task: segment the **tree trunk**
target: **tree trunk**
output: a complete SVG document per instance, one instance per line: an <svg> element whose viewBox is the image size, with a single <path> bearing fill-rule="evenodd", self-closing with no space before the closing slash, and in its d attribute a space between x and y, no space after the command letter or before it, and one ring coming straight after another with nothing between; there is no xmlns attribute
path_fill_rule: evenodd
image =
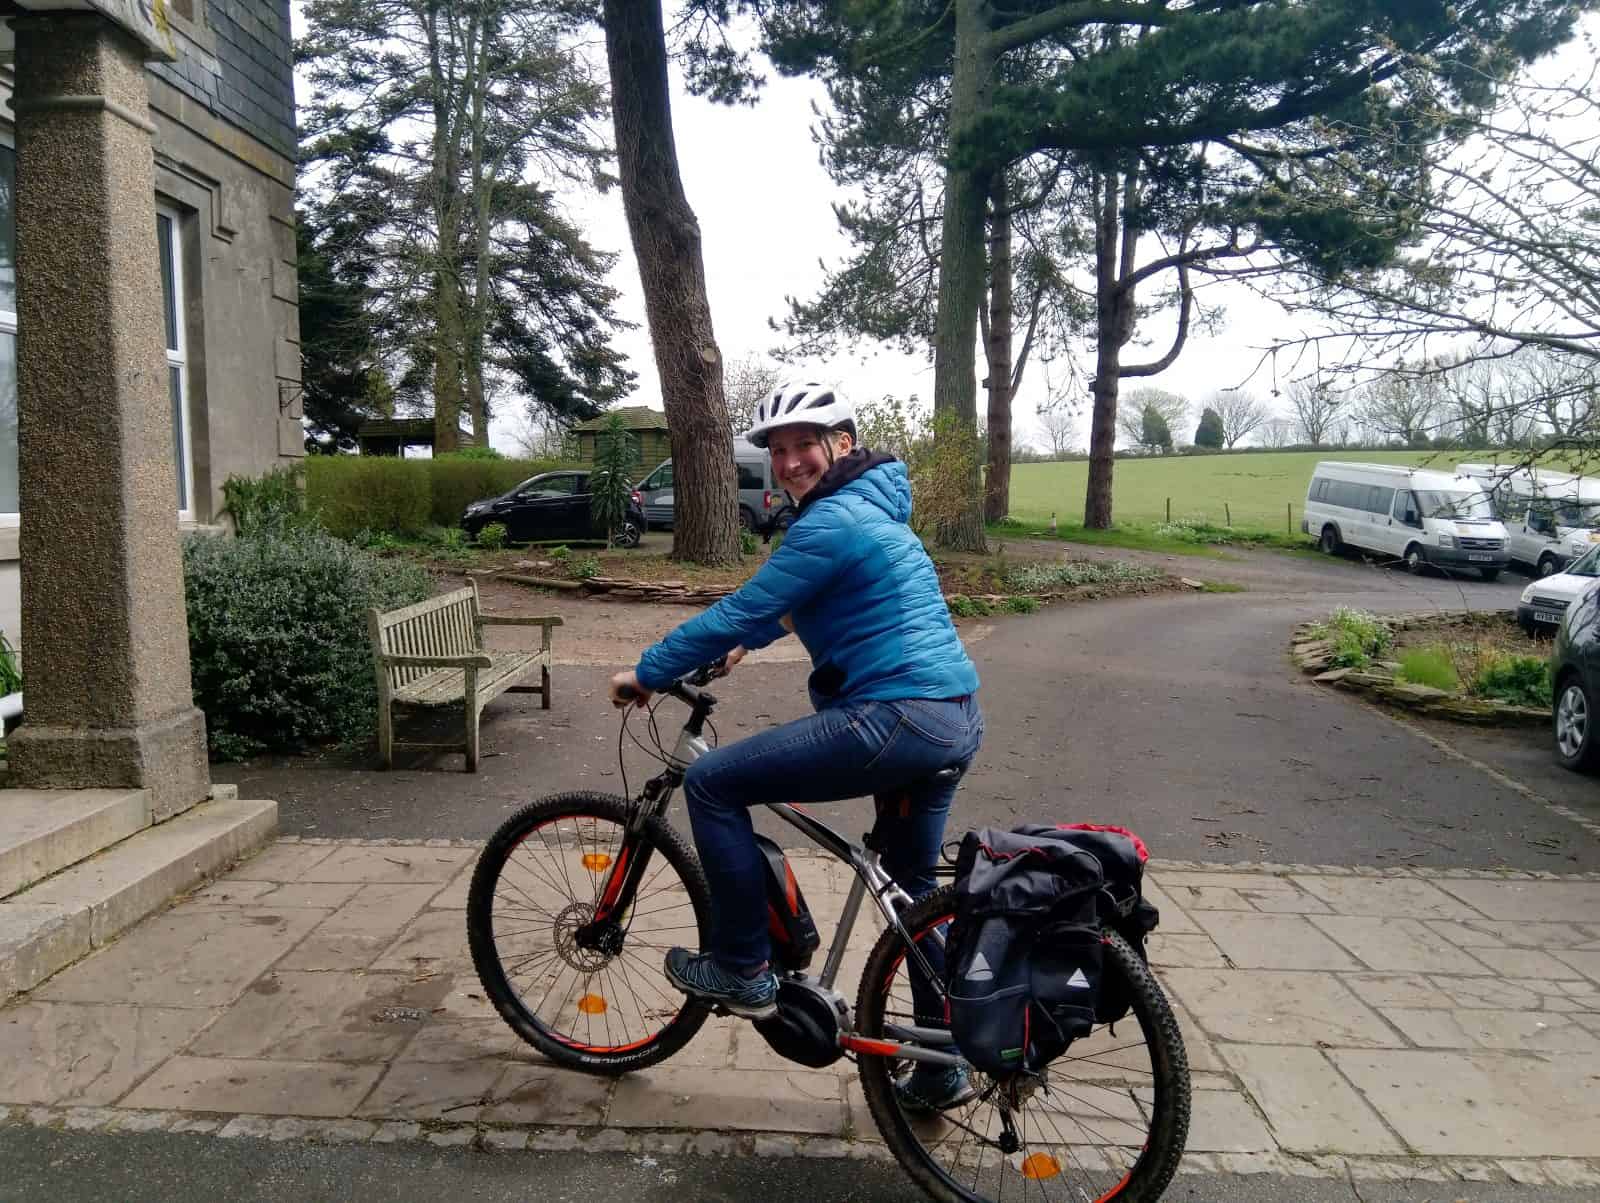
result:
<svg viewBox="0 0 1600 1203"><path fill-rule="evenodd" d="M480 447L490 446L484 378L484 344L493 299L490 267L492 214L498 165L485 165L487 133L486 94L493 82L489 76L490 56L495 32L492 25L499 17L491 11L485 14L478 64L473 74L470 165L471 195L474 214L474 288L465 327L465 398L475 443Z"/></svg>
<svg viewBox="0 0 1600 1203"><path fill-rule="evenodd" d="M951 161L946 169L940 267L934 342L934 413L936 425L955 425L961 432L976 430L975 348L979 307L982 303L985 270L983 199L987 174ZM955 143L983 112L993 62L985 50L984 10L979 0L955 0L955 45L949 121L951 143ZM979 464L974 459L968 470L970 502L960 514L943 517L935 526L935 541L943 548L970 551L985 551Z"/></svg>
<svg viewBox="0 0 1600 1203"><path fill-rule="evenodd" d="M1109 529L1112 524L1112 488L1118 401L1120 357L1123 340L1118 338L1119 317L1118 256L1120 226L1118 176L1113 172L1100 176L1096 199L1095 256L1096 282L1096 367L1092 385L1092 408L1090 453L1083 525L1089 529Z"/></svg>
<svg viewBox="0 0 1600 1203"><path fill-rule="evenodd" d="M1011 248L1011 226L1005 170L995 171L990 190L991 217L989 267L990 281L988 355L987 468L984 485L984 522L996 523L1009 514L1009 490L1012 455L1011 403L1012 395L1013 288Z"/></svg>
<svg viewBox="0 0 1600 1203"><path fill-rule="evenodd" d="M671 122L667 56L660 0L604 0L603 10L621 188L631 238L638 264L669 430L676 479L673 557L714 566L736 562L740 552L735 469L722 380L723 364L714 336L707 297L699 225L683 191Z"/></svg>
<svg viewBox="0 0 1600 1203"><path fill-rule="evenodd" d="M462 401L461 351L463 339L459 270L459 247L461 212L459 123L457 119L457 103L441 57L441 44L437 29L438 13L436 9L429 12L430 71L433 115L433 198L438 236L433 274L434 325L433 340L434 360L435 454L456 451L459 445L459 418Z"/></svg>

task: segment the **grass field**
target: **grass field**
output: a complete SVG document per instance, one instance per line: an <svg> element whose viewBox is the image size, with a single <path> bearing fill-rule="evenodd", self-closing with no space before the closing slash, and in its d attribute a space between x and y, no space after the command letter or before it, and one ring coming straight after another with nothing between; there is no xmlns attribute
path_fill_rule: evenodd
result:
<svg viewBox="0 0 1600 1203"><path fill-rule="evenodd" d="M1355 451L1347 452L1288 452L1117 460L1114 471L1113 516L1117 524L1154 524L1166 520L1169 500L1172 519L1194 518L1222 527L1230 517L1233 527L1298 534L1306 491L1316 462L1327 459L1451 468L1458 462L1493 461L1493 452ZM1010 515L1027 522L1048 522L1053 510L1062 526L1082 522L1087 462L1023 463L1012 467Z"/></svg>

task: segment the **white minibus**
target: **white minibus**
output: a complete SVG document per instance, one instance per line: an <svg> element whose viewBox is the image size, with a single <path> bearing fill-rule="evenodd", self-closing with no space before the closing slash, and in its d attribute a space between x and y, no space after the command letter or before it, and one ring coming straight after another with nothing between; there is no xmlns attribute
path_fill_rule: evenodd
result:
<svg viewBox="0 0 1600 1203"><path fill-rule="evenodd" d="M1346 545L1404 563L1408 570L1418 574L1430 565L1447 570L1473 567L1487 581L1493 581L1508 562L1505 528L1493 514L1490 499L1475 479L1438 470L1324 460L1316 465L1307 493L1302 530L1316 537L1323 551L1333 554Z"/></svg>
<svg viewBox="0 0 1600 1203"><path fill-rule="evenodd" d="M1476 479L1491 496L1493 507L1507 529L1509 559L1544 578L1560 571L1600 541L1600 481L1550 469L1462 463L1456 471Z"/></svg>

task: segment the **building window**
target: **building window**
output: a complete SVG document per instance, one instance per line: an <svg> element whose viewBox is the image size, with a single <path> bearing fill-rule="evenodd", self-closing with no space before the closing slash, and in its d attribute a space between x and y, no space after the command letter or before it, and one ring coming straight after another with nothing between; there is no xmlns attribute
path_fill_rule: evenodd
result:
<svg viewBox="0 0 1600 1203"><path fill-rule="evenodd" d="M13 147L0 142L0 524L16 525L19 514L17 412L17 367L15 155ZM187 346L182 318L184 292L181 257L181 225L175 213L163 209L156 217L165 315L165 337L175 454L178 470L177 500L180 517L190 517L193 478L189 430Z"/></svg>
<svg viewBox="0 0 1600 1203"><path fill-rule="evenodd" d="M16 316L15 155L11 146L0 144L0 521L15 525L18 508L17 376L16 369L17 320Z"/></svg>
<svg viewBox="0 0 1600 1203"><path fill-rule="evenodd" d="M182 225L175 213L161 208L156 217L164 318L164 338L171 409L174 453L177 475L177 498L180 517L193 517L192 492L193 479L189 420L187 342L183 317L185 292L182 269Z"/></svg>

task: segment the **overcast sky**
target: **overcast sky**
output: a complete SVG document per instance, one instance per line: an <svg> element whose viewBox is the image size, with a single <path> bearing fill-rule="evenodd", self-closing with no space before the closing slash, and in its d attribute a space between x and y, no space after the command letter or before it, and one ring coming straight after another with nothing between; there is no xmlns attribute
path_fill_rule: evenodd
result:
<svg viewBox="0 0 1600 1203"><path fill-rule="evenodd" d="M726 361L768 351L779 339L767 324L787 313L786 296L812 299L823 281L824 265L839 264L849 248L835 221L830 204L841 196L820 164L810 130L817 120L811 106L824 103L823 88L812 80L771 77L755 107L718 105L688 95L674 72L673 117L684 187L701 225L709 296L716 336ZM1270 363L1263 368L1261 348L1295 332L1296 327L1277 307L1234 285L1207 291L1211 301L1226 297L1225 320L1214 333L1192 332L1180 359L1162 375L1124 384L1162 386L1196 401L1221 388L1242 385L1270 400L1273 378ZM619 190L571 196L570 212L597 248L620 253L609 282L621 293L618 313L639 326L614 340L640 378L636 391L625 403L661 407L660 391L644 318L644 306ZM861 352L794 369L835 379L857 397L915 394L927 403L932 393L932 363L888 348L863 347ZM1045 394L1043 373L1031 365L1013 407L1017 441L1046 446L1034 409ZM1140 335L1150 340L1148 351L1132 347L1125 358L1137 360L1164 353L1171 336L1171 322L1147 322ZM502 445L519 415L507 411L492 424L492 441ZM1086 406L1080 404L1075 444L1087 443ZM1080 394L1093 357L1086 350L1078 355ZM296 36L303 32L299 0L291 0ZM1173 431L1182 442L1193 433Z"/></svg>

